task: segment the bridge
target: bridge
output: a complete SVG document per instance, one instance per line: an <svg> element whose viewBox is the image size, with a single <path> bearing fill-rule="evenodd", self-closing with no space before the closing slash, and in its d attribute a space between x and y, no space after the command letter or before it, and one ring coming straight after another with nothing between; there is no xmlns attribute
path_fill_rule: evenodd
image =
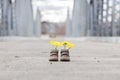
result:
<svg viewBox="0 0 120 80"><path fill-rule="evenodd" d="M87 36L120 36L120 8L119 10L120 5L120 1L118 0L87 0L83 1L79 0L74 0L74 2L72 20L69 17L69 9L68 12L67 21L66 36L74 37ZM0 35L3 36L38 36L38 38L41 34L41 24L39 23L41 19L41 17L39 9L38 10L36 16L37 14L36 20L33 19L33 13L32 4L32 0L0 0Z"/></svg>
<svg viewBox="0 0 120 80"><path fill-rule="evenodd" d="M36 11L36 15L34 20L33 11L33 9L32 0L0 0L0 80L119 80L120 78L120 42L120 0L74 0L73 10L72 15L72 19L69 8L67 10L67 16L66 21L65 34L64 35L55 37L56 36L50 37L42 34L42 22L41 18L42 18L41 12L39 8ZM60 41L69 41L75 44L74 48L70 50L70 55L71 61L69 62L60 62L62 61L54 62L49 62L50 52L50 51L53 47L48 42L52 39ZM61 50L61 47L58 49Z"/></svg>

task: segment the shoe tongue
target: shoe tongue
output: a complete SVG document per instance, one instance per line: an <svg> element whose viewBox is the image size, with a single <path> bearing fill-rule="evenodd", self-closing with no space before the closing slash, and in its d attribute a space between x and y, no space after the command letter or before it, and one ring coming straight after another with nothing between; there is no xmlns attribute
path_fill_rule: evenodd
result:
<svg viewBox="0 0 120 80"><path fill-rule="evenodd" d="M51 53L58 53L58 50L51 50Z"/></svg>
<svg viewBox="0 0 120 80"><path fill-rule="evenodd" d="M62 55L68 55L70 53L64 52L63 51Z"/></svg>
<svg viewBox="0 0 120 80"><path fill-rule="evenodd" d="M69 50L65 49L66 50L61 50L61 52L65 52L69 53Z"/></svg>

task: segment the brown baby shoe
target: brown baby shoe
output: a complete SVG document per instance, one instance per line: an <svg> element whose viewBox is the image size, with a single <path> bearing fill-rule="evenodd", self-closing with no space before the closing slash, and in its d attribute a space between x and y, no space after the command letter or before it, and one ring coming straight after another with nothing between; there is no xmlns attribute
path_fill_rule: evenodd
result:
<svg viewBox="0 0 120 80"><path fill-rule="evenodd" d="M59 60L64 61L70 61L69 51L70 50L65 49L61 50L61 59Z"/></svg>
<svg viewBox="0 0 120 80"><path fill-rule="evenodd" d="M50 58L49 61L58 61L58 50L56 49L52 50L51 50L50 54Z"/></svg>

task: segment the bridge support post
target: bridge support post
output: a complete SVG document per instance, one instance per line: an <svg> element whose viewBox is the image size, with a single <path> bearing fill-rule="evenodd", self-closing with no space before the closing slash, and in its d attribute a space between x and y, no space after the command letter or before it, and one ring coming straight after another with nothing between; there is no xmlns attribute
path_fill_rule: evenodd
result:
<svg viewBox="0 0 120 80"><path fill-rule="evenodd" d="M69 10L68 8L67 12L67 16L66 27L66 37L68 37L72 36L72 30L71 27L72 29L70 16Z"/></svg>
<svg viewBox="0 0 120 80"><path fill-rule="evenodd" d="M87 19L86 21L87 17L87 0L74 0L74 4L73 13L72 26L72 35L75 37L86 36L86 35L87 29L86 31L87 23Z"/></svg>
<svg viewBox="0 0 120 80"><path fill-rule="evenodd" d="M33 32L34 26L33 16L32 5L31 0L16 0L16 34L19 36L33 36L34 34L34 30Z"/></svg>
<svg viewBox="0 0 120 80"><path fill-rule="evenodd" d="M34 27L34 32L36 37L40 37L41 35L41 16L40 11L41 10L37 9L36 17Z"/></svg>

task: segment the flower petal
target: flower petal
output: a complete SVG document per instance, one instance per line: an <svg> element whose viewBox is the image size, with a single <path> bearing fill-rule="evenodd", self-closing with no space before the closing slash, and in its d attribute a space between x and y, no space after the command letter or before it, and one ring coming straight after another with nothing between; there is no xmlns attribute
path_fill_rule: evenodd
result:
<svg viewBox="0 0 120 80"><path fill-rule="evenodd" d="M59 47L57 46L60 46L60 42L52 40L50 42L51 45Z"/></svg>
<svg viewBox="0 0 120 80"><path fill-rule="evenodd" d="M74 46L75 45L71 43L69 44L68 45L69 48L73 48Z"/></svg>

